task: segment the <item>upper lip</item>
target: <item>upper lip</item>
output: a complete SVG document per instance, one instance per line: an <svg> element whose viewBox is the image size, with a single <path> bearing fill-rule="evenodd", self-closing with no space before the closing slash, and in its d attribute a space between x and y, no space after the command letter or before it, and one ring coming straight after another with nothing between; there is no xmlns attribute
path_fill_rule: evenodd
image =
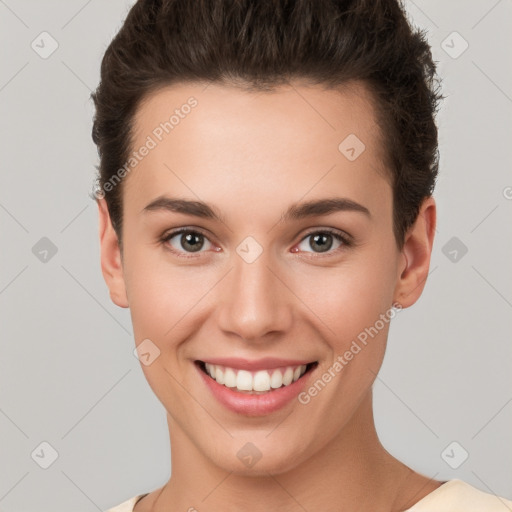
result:
<svg viewBox="0 0 512 512"><path fill-rule="evenodd" d="M211 364L224 366L237 369L242 369L250 371L253 370L262 370L271 369L288 366L293 366L306 365L316 361L310 360L297 360L269 357L262 358L260 359L250 360L242 358L223 358L217 357L213 358L201 359L202 362Z"/></svg>

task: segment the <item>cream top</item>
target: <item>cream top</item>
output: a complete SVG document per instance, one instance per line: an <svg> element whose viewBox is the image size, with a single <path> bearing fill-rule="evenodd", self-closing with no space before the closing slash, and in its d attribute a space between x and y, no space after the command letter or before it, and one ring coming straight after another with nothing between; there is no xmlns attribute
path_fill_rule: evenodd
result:
<svg viewBox="0 0 512 512"><path fill-rule="evenodd" d="M402 512L512 512L512 500L507 499L482 491L459 479L453 479L446 482L423 498L410 508ZM147 493L137 495L114 507L105 512L133 512L133 509L138 500L147 495Z"/></svg>

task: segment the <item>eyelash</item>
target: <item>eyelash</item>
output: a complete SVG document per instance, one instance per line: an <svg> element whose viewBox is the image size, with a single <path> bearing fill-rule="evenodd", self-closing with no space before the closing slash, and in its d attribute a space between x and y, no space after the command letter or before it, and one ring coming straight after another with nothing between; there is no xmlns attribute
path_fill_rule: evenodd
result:
<svg viewBox="0 0 512 512"><path fill-rule="evenodd" d="M354 244L350 237L330 228L326 228L319 230L314 230L307 233L304 236L299 242L299 244L311 235L320 234L329 234L342 243L341 246L333 251L329 251L326 253L312 253L318 255L315 257L323 257L331 255L339 251L350 247ZM159 242L166 245L168 241L176 236L176 235L184 233L198 234L208 239L207 235L201 232L200 230L183 227L184 228L179 228L163 235ZM191 258L197 258L198 256L190 255L192 256L184 256L183 253L179 252L167 245L166 246L171 252L179 257L190 259Z"/></svg>

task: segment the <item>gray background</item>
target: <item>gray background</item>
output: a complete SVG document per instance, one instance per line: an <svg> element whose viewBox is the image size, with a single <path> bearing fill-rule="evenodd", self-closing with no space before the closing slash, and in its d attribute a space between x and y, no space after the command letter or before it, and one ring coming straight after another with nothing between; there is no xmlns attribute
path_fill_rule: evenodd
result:
<svg viewBox="0 0 512 512"><path fill-rule="evenodd" d="M169 447L165 411L147 384L135 355L129 312L112 304L100 271L97 208L88 195L92 187L97 155L90 136L93 110L89 95L98 82L101 56L133 1L0 0L0 35L3 53L0 75L1 130L0 219L1 224L0 283L1 344L0 373L0 512L104 510L134 495L158 488L170 475ZM419 302L393 319L385 362L375 384L375 412L378 432L386 449L413 468L436 479L460 478L485 491L512 499L512 344L510 340L512 314L512 186L510 142L512 119L512 75L510 68L512 5L511 0L415 0L406 7L416 25L427 30L447 97L439 114L441 163L437 188L438 224L429 280ZM59 44L55 52L44 59L39 54L52 48L45 30ZM59 456L46 470L40 466L51 462L52 448L40 444L47 441ZM48 244L47 237L58 251L43 254Z"/></svg>

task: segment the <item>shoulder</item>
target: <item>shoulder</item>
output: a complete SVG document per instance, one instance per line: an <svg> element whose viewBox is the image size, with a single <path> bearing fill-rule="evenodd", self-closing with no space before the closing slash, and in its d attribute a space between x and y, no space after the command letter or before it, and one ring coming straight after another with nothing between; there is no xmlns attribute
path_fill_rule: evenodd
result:
<svg viewBox="0 0 512 512"><path fill-rule="evenodd" d="M112 508L111 508L104 512L133 512L133 509L135 505L142 497L146 495L147 494L141 494L133 497Z"/></svg>
<svg viewBox="0 0 512 512"><path fill-rule="evenodd" d="M462 510L465 512L512 512L512 501L494 494L485 492L460 479L454 479L448 481L426 496L406 511L403 512L454 512Z"/></svg>

